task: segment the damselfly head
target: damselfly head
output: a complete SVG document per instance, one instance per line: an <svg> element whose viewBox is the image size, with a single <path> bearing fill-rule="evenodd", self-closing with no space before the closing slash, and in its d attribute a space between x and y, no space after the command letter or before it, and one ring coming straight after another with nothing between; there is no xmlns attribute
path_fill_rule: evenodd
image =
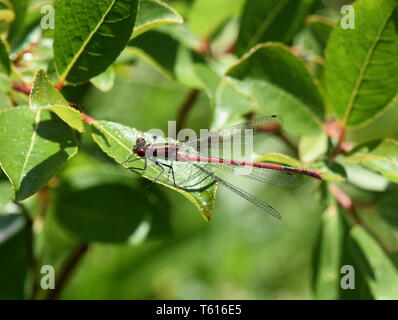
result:
<svg viewBox="0 0 398 320"><path fill-rule="evenodd" d="M133 153L141 157L144 157L146 152L146 140L143 138L138 138L136 141L136 143L133 149Z"/></svg>

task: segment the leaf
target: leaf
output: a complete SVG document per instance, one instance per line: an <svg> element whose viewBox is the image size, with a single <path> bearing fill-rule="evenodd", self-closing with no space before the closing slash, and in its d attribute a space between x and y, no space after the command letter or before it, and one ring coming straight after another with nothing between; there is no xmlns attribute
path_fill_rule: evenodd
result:
<svg viewBox="0 0 398 320"><path fill-rule="evenodd" d="M70 0L61 0L57 2L54 39L54 53L56 66L61 82L67 81L76 84L83 83L100 74L106 70L116 59L127 44L132 34L137 13L138 0L94 0L90 1Z"/></svg>
<svg viewBox="0 0 398 320"><path fill-rule="evenodd" d="M376 299L395 299L398 295L398 273L393 263L374 239L360 226L356 226L351 230L350 235L356 240L366 257L372 270L372 274L367 274L367 280L371 290Z"/></svg>
<svg viewBox="0 0 398 320"><path fill-rule="evenodd" d="M9 57L8 50L5 43L1 38L0 41L0 74L6 75L6 76L10 75L11 69L10 61Z"/></svg>
<svg viewBox="0 0 398 320"><path fill-rule="evenodd" d="M0 111L0 165L12 183L16 200L19 201L26 199L38 191L47 184L51 177L55 174L65 161L74 156L77 151L77 143L76 138L72 130L62 121L58 117L48 110L39 110L34 113L28 108L22 107L17 107Z"/></svg>
<svg viewBox="0 0 398 320"><path fill-rule="evenodd" d="M323 117L324 113L323 103L321 95L319 91L319 87L306 68L303 62L291 52L289 48L281 44L275 43L259 44L236 63L227 71L227 75L239 79L251 79L267 81L284 90L305 104L308 110L319 117Z"/></svg>
<svg viewBox="0 0 398 320"><path fill-rule="evenodd" d="M2 215L7 204L11 201L12 197L12 189L9 183L7 182L0 181L0 215Z"/></svg>
<svg viewBox="0 0 398 320"><path fill-rule="evenodd" d="M323 16L313 15L308 17L307 16L306 22L309 28L323 49L325 49L330 36L332 31L335 26L335 23L331 20Z"/></svg>
<svg viewBox="0 0 398 320"><path fill-rule="evenodd" d="M393 230L396 231L398 230L398 213L396 209L398 206L398 199L395 192L394 191L390 193L392 194L385 194L385 196L377 202L377 209L380 214L380 216L394 228ZM394 233L395 237L396 233Z"/></svg>
<svg viewBox="0 0 398 320"><path fill-rule="evenodd" d="M300 161L280 153L269 153L267 154L262 156L256 159L256 161L261 162L273 162L287 165L295 167L301 167L303 163L300 163Z"/></svg>
<svg viewBox="0 0 398 320"><path fill-rule="evenodd" d="M0 34L2 35L7 33L9 29L10 25L15 19L15 12L14 12L12 4L7 0L0 0Z"/></svg>
<svg viewBox="0 0 398 320"><path fill-rule="evenodd" d="M398 61L395 55L398 50L398 32L397 25L398 21L397 4L395 0L365 0L354 3L356 28L352 30L346 30L340 27L334 28L326 52L325 83L330 103L341 120L348 126L357 126L365 123L373 119L385 110L388 104L397 93L398 81Z"/></svg>
<svg viewBox="0 0 398 320"><path fill-rule="evenodd" d="M27 230L25 227L25 220L22 216L15 214L6 215L0 216L0 272L3 276L0 277L0 300L4 300L23 299L25 291L25 282L27 274L27 267L29 263L27 245Z"/></svg>
<svg viewBox="0 0 398 320"><path fill-rule="evenodd" d="M325 166L322 168L323 179L327 181L334 181L338 182L345 181L346 179L345 172L341 172L340 167L335 168L333 167L330 168ZM338 169L340 170L335 170Z"/></svg>
<svg viewBox="0 0 398 320"><path fill-rule="evenodd" d="M216 98L216 117L225 120L226 115L232 115L246 113L254 110L279 115L283 118L283 127L289 132L300 135L317 135L321 133L321 118L324 112L322 99L318 87L300 59L293 55L288 48L280 44L269 43L259 45L254 48L227 71L227 75L235 79L227 77L219 86Z"/></svg>
<svg viewBox="0 0 398 320"><path fill-rule="evenodd" d="M64 98L61 93L56 90L48 79L44 71L40 70L36 75L29 99L29 106L35 113L44 109L53 111L56 114L69 125L80 132L84 132L84 124L80 112L70 107L68 103Z"/></svg>
<svg viewBox="0 0 398 320"><path fill-rule="evenodd" d="M218 86L221 80L221 76L205 64L203 63L198 63L194 65L194 71L197 77L201 82L202 83L201 87L206 93L211 101L214 102L217 89Z"/></svg>
<svg viewBox="0 0 398 320"><path fill-rule="evenodd" d="M33 111L37 111L38 109L52 105L59 105L68 106L68 103L60 92L56 90L48 79L46 74L43 70L39 70L35 77L32 88L31 93L29 97L29 103L30 107Z"/></svg>
<svg viewBox="0 0 398 320"><path fill-rule="evenodd" d="M230 0L219 0L215 1L211 0L201 0L193 2L193 3L189 11L189 15L187 19L189 22L190 27L195 34L204 39L211 37L213 33L217 31L228 18L238 15L244 2L243 0L235 0L232 6Z"/></svg>
<svg viewBox="0 0 398 320"><path fill-rule="evenodd" d="M322 134L315 136L302 136L299 143L299 150L300 158L303 162L307 163L312 162L316 160L327 152L328 144L328 138L326 134L322 133Z"/></svg>
<svg viewBox="0 0 398 320"><path fill-rule="evenodd" d="M12 22L9 34L8 39L10 43L15 43L19 36L21 31L22 31L25 24L26 15L28 7L30 0L9 0L12 5L13 9L14 9L15 17L14 21Z"/></svg>
<svg viewBox="0 0 398 320"><path fill-rule="evenodd" d="M302 1L292 0L252 0L246 2L241 20L241 26L239 35L236 46L238 55L242 55L257 44L268 41L275 41L289 43L295 34L303 24L304 19L308 14L317 0L306 0Z"/></svg>
<svg viewBox="0 0 398 320"><path fill-rule="evenodd" d="M102 242L109 243L126 242L142 221L144 217L152 208L144 191L121 184L114 183L94 186L85 189L77 190L65 188L61 188L56 203L55 213L57 218L61 225L78 237L82 242Z"/></svg>
<svg viewBox="0 0 398 320"><path fill-rule="evenodd" d="M62 120L66 123L72 128L80 132L84 132L84 124L83 122L81 113L77 110L72 108L72 107L60 105L54 105L43 108L43 109L52 111L53 112Z"/></svg>
<svg viewBox="0 0 398 320"><path fill-rule="evenodd" d="M99 215L102 219L93 219L100 229L109 229L109 225L113 224L113 234L110 234L111 230L103 231L108 234L108 239L114 239L114 241L127 241L134 244L139 233L145 237L152 237L156 238L164 236L170 236L172 229L170 218L171 212L169 199L165 194L163 188L158 188L148 181L142 179L137 175L132 176L131 172L113 164L104 162L89 155L80 151L78 155L68 162L67 166L62 172L62 179L67 187L66 193L70 194L74 192L74 196L79 197L83 193L91 193L88 191L98 187L109 189L109 195L104 195L104 208L111 205L116 201L110 194L116 190L110 186L115 186L123 192L127 192L130 194L121 201L125 205L124 209L117 213L118 219L122 221L127 225L116 233L114 228L119 225L119 222L108 222L108 226L103 224L103 220L111 219L115 221L115 208L109 211L101 209ZM84 211L87 207L92 208L95 204L90 203L89 199L78 210L78 214L82 216L82 219L70 215L62 219L69 220L66 224L73 225L71 229L78 229L80 233L85 226L73 226L78 222L89 219L89 215ZM98 230L94 224L88 225L92 239L96 237L97 241L101 241L98 237L103 237L104 233L98 236L92 234L94 229ZM138 211L141 211L144 215L140 221ZM63 197L63 190L59 190L59 197ZM130 223L131 220L138 221L135 225ZM59 202L57 206L63 206ZM143 229L147 232L141 233ZM130 217L134 215L138 217Z"/></svg>
<svg viewBox="0 0 398 320"><path fill-rule="evenodd" d="M144 59L157 69L169 77L189 87L198 88L205 87L196 74L194 67L194 52L182 44L172 36L166 33L155 31L149 31L137 37L130 44L134 47L129 47L127 50L131 53ZM159 50L159 46L164 49Z"/></svg>
<svg viewBox="0 0 398 320"><path fill-rule="evenodd" d="M317 299L337 299L339 293L341 260L344 232L341 217L336 206L330 205L322 216L322 229L318 246L317 246L315 254L315 268L314 283L315 295Z"/></svg>
<svg viewBox="0 0 398 320"><path fill-rule="evenodd" d="M11 68L9 56L7 47L3 40L0 37L0 91L7 92L11 89L11 84L9 79L10 71L11 73Z"/></svg>
<svg viewBox="0 0 398 320"><path fill-rule="evenodd" d="M340 291L339 300L374 300L375 298L371 293L367 279L367 275L371 275L372 272L366 257L357 243L352 237L349 232L349 227L347 222L345 219L345 233L343 250L342 255L341 266L352 266L354 269L355 283L355 289L343 289L340 284ZM341 281L345 273L340 270L341 276Z"/></svg>
<svg viewBox="0 0 398 320"><path fill-rule="evenodd" d="M143 137L148 141L152 141L152 135L140 132L136 130L119 124L105 121L97 121L92 123L93 132L92 135L95 141L105 153L117 162L127 168L128 164L124 162L131 156L133 147L138 137ZM156 182L166 186L180 193L190 200L198 209L204 218L208 221L211 217L211 211L214 206L216 189L215 185L202 192L188 192L174 188L167 184L158 181ZM148 167L142 176L152 181L154 180L150 177L158 176L161 172L159 168L153 164L149 163ZM180 163L181 167L176 163L176 170L183 170L188 177L190 168L185 169L184 163ZM171 176L169 183L172 183Z"/></svg>
<svg viewBox="0 0 398 320"><path fill-rule="evenodd" d="M131 42L126 50L135 55L145 59L147 61L160 71L170 78L174 78L174 73L177 57L179 45L178 41L172 37L163 33L156 31L149 31L137 37ZM163 48L162 50L158 50L159 47Z"/></svg>
<svg viewBox="0 0 398 320"><path fill-rule="evenodd" d="M370 142L359 146L352 151L345 159L347 162L354 163L359 163L372 170L381 173L384 177L398 184L398 141L387 138Z"/></svg>
<svg viewBox="0 0 398 320"><path fill-rule="evenodd" d="M106 92L110 91L113 87L115 79L115 68L111 67L106 70L106 71L95 77L90 80L93 85L98 89L104 92Z"/></svg>
<svg viewBox="0 0 398 320"><path fill-rule="evenodd" d="M159 0L141 0L138 12L137 19L134 30L133 37L136 37L145 32L159 25L164 24L183 24L183 18L170 6L164 2Z"/></svg>

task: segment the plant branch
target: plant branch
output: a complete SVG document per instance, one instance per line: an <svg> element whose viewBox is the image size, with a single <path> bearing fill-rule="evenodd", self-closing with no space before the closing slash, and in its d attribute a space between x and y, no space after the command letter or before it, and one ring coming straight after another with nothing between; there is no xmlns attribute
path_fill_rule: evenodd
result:
<svg viewBox="0 0 398 320"><path fill-rule="evenodd" d="M12 84L12 88L17 91L25 94L26 95L30 95L31 89L31 87L29 85L21 83L13 82Z"/></svg>
<svg viewBox="0 0 398 320"><path fill-rule="evenodd" d="M198 98L199 94L199 90L197 89L192 89L188 94L179 109L179 112L177 118L176 124L177 132L181 130L184 126L189 114Z"/></svg>
<svg viewBox="0 0 398 320"><path fill-rule="evenodd" d="M61 270L60 275L57 279L55 285L55 289L50 291L45 300L54 300L58 299L66 285L71 275L77 266L88 250L89 247L88 244L80 244L75 249L69 256L65 262Z"/></svg>

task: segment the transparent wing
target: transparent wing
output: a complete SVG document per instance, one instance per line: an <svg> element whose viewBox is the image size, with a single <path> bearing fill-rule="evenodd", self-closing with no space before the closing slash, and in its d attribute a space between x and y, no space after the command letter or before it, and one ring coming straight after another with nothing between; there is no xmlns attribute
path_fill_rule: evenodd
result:
<svg viewBox="0 0 398 320"><path fill-rule="evenodd" d="M288 173L269 169L253 167L249 167L227 164L221 164L213 163L214 167L233 174L242 176L250 178L257 181L270 184L281 187L286 187L293 188L297 186L299 181L297 177L293 174Z"/></svg>
<svg viewBox="0 0 398 320"><path fill-rule="evenodd" d="M227 188L238 195L265 211L275 217L281 220L281 216L276 209L271 206L265 202L257 198L243 190L237 187L232 184L208 171L206 168L199 166L195 163L192 163L193 166L197 167L197 168L213 178L213 179Z"/></svg>

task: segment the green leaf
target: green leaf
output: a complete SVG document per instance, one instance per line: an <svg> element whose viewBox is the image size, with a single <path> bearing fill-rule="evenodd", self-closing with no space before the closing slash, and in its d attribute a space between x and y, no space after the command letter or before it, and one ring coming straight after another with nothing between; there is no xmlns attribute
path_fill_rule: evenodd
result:
<svg viewBox="0 0 398 320"><path fill-rule="evenodd" d="M269 82L292 95L305 105L308 113L312 113L319 117L323 117L324 113L323 101L319 89L319 87L306 68L304 63L297 57L293 54L289 48L281 44L275 43L259 44L227 71L227 75L241 80L248 79L263 80Z"/></svg>
<svg viewBox="0 0 398 320"><path fill-rule="evenodd" d="M229 0L219 0L215 1L211 0L201 0L193 2L193 3L190 9L188 19L190 27L195 34L204 39L210 38L213 33L229 18L233 16L237 16L241 10L244 0L234 0L233 6Z"/></svg>
<svg viewBox="0 0 398 320"><path fill-rule="evenodd" d="M322 216L322 228L320 237L315 254L315 267L314 283L315 295L317 299L337 299L339 293L341 260L344 232L341 217L336 206L330 205Z"/></svg>
<svg viewBox="0 0 398 320"><path fill-rule="evenodd" d="M12 197L12 189L9 183L7 182L0 181L0 215L4 213L5 206L11 201Z"/></svg>
<svg viewBox="0 0 398 320"><path fill-rule="evenodd" d="M39 70L35 77L32 88L31 93L29 97L29 103L30 107L33 111L37 111L39 109L53 105L58 105L69 106L67 102L61 93L53 87L52 83L48 79L46 74L43 70Z"/></svg>
<svg viewBox="0 0 398 320"><path fill-rule="evenodd" d="M25 24L26 15L28 7L30 0L10 0L10 4L11 3L14 10L15 16L15 18L11 26L8 38L10 43L14 43L17 40L20 33L23 29Z"/></svg>
<svg viewBox="0 0 398 320"><path fill-rule="evenodd" d="M398 141L386 138L388 139L382 139L370 142L357 147L345 158L346 161L352 163L359 163L372 170L381 173L384 177L398 184Z"/></svg>
<svg viewBox="0 0 398 320"><path fill-rule="evenodd" d="M389 184L389 182L386 178L379 174L373 171L368 169L364 166L358 163L351 163L347 161L342 161L340 162L346 171L347 179L350 183L362 189L377 192L381 192L386 191Z"/></svg>
<svg viewBox="0 0 398 320"><path fill-rule="evenodd" d="M43 109L52 111L53 112L62 120L66 123L72 128L80 132L84 132L84 124L83 122L81 113L77 110L72 108L72 107L60 105L54 105L43 108Z"/></svg>
<svg viewBox="0 0 398 320"><path fill-rule="evenodd" d="M300 158L303 162L307 163L312 162L316 160L327 152L328 144L328 139L327 134L323 133L316 136L302 136L299 143L299 150Z"/></svg>
<svg viewBox="0 0 398 320"><path fill-rule="evenodd" d="M341 172L341 170L337 170L335 169L340 169L340 167L336 168L331 168L324 166L322 169L323 179L327 181L334 181L338 182L345 181L346 179L345 172Z"/></svg>
<svg viewBox="0 0 398 320"><path fill-rule="evenodd" d="M0 91L4 92L8 92L11 88L11 85L9 77L11 70L10 60L9 57L8 50L4 41L0 38Z"/></svg>
<svg viewBox="0 0 398 320"><path fill-rule="evenodd" d="M394 234L395 237L396 233L397 229L398 231L398 213L396 209L398 206L398 199L396 195L396 191L392 190L394 191L389 194L385 194L387 195L385 196L377 202L377 209L381 216L385 221L389 223L389 225L393 226Z"/></svg>
<svg viewBox="0 0 398 320"><path fill-rule="evenodd" d="M36 75L29 99L30 108L35 112L45 109L53 111L59 117L69 125L80 132L84 132L84 124L80 112L70 107L68 103L60 92L56 90L48 79L44 71L40 70Z"/></svg>
<svg viewBox="0 0 398 320"><path fill-rule="evenodd" d="M132 154L132 149L138 137L144 137L148 142L152 140L152 136L148 133L144 133L128 127L115 123L104 121L97 121L92 123L93 132L92 134L94 139L101 149L118 163L127 168L129 165L125 162ZM198 209L204 218L208 221L211 217L211 211L214 207L216 187L215 185L202 192L188 192L174 188L167 184L165 184L158 180L157 183L162 184L180 193L190 200ZM148 168L143 172L142 176L152 181L153 181L153 177L159 176L161 172L158 166L148 162ZM194 174L190 170L190 168L186 168L185 163L177 163L175 170L179 174L189 177ZM172 184L173 182L171 177L168 177L168 183ZM143 161L136 161L138 167L140 162L143 166Z"/></svg>
<svg viewBox="0 0 398 320"><path fill-rule="evenodd" d="M225 115L243 113L254 110L280 115L283 119L283 128L290 132L301 135L317 135L321 133L321 117L323 117L323 102L316 83L307 70L301 60L292 54L288 48L280 44L268 43L257 46L228 70L227 75L235 79L225 78L219 87L216 100L216 113L221 116L216 118L225 118Z"/></svg>
<svg viewBox="0 0 398 320"><path fill-rule="evenodd" d="M144 59L157 69L168 77L174 79L175 75L174 73L178 54L179 44L173 37L157 31L149 31L143 34L142 34L129 43L129 47L124 51ZM163 50L158 50L160 46Z"/></svg>
<svg viewBox="0 0 398 320"><path fill-rule="evenodd" d="M308 14L317 0L304 0L300 1L294 0L252 0L246 2L241 21L241 27L237 43L237 51L240 56L257 44L268 41L275 41L289 43L292 39L294 35L300 28L303 24L304 19Z"/></svg>
<svg viewBox="0 0 398 320"><path fill-rule="evenodd" d="M141 34L159 25L164 24L183 24L183 19L172 7L165 3L159 0L141 0L138 12L137 19L134 30L133 37L136 37Z"/></svg>
<svg viewBox="0 0 398 320"><path fill-rule="evenodd" d="M8 50L5 43L1 38L0 41L0 74L6 75L6 76L10 75L11 69L10 61L9 56Z"/></svg>
<svg viewBox="0 0 398 320"><path fill-rule="evenodd" d="M61 225L78 237L84 242L99 242L114 243L127 241L134 232L145 216L152 208L144 191L121 184L114 183L95 186L80 190L61 188L56 203L55 213L57 218Z"/></svg>
<svg viewBox="0 0 398 320"><path fill-rule="evenodd" d="M0 278L0 300L19 299L23 299L25 291L25 282L27 274L27 268L29 261L29 257L27 247L27 230L25 226L25 219L21 216L17 214L6 215L0 216L0 274L3 274Z"/></svg>
<svg viewBox="0 0 398 320"><path fill-rule="evenodd" d="M202 84L201 88L205 91L212 103L215 101L215 97L217 89L218 86L221 80L221 76L205 64L203 63L199 63L194 65L194 71L197 77L201 82Z"/></svg>
<svg viewBox="0 0 398 320"><path fill-rule="evenodd" d="M83 83L105 71L116 59L127 44L132 34L137 13L138 0L94 0L90 1L68 0L61 0L57 2L54 41L54 49L55 61L57 69L61 82L66 81L76 84Z"/></svg>
<svg viewBox="0 0 398 320"><path fill-rule="evenodd" d="M67 166L62 172L61 180L65 181L67 188L66 192L69 194L73 192L75 196L81 195L81 191L87 193L97 187L107 188L112 192L116 191L108 186L116 186L116 188L129 193L121 202L128 206L117 213L119 219L125 222L130 228L126 226L116 234L114 226L113 229L113 236L110 231L105 231L109 235L108 239L112 238L116 241L124 241L128 239L129 243L136 243L138 232L145 237L160 237L170 235L172 231L170 216L170 202L163 189L155 186L150 182L142 179L137 175L132 176L131 172L119 166L116 166L111 163L106 163L80 151L78 155L68 162ZM79 210L79 215L82 215L84 220L88 219L88 214L84 212L85 208L95 206L88 201L87 204L83 204ZM105 207L111 205L115 201L112 196L104 196ZM94 219L98 227L104 229L109 227L103 225L102 219ZM109 211L101 209L101 214L104 220L109 219ZM72 229L77 229L82 230L83 226L74 226L73 220L66 223L72 225ZM139 226L128 223L128 219L137 219ZM113 221L116 219L113 208L110 215ZM138 220L139 215L138 210L143 213L142 221ZM63 197L62 190L58 190L59 197ZM81 220L69 215L75 222ZM95 225L92 224L86 227L96 229ZM117 226L119 222L110 222ZM138 217L130 217L133 214ZM70 218L64 217L64 221ZM58 202L58 206L63 205ZM147 230L143 234L142 230ZM90 229L89 233L93 234ZM97 235L97 240L100 241Z"/></svg>
<svg viewBox="0 0 398 320"><path fill-rule="evenodd" d="M340 285L340 293L339 300L374 300L375 298L371 293L367 279L367 275L372 275L371 269L365 255L364 254L356 241L354 240L349 232L347 232L349 227L345 219L345 233L343 250L342 255L341 266L345 266L348 265L354 267L355 285L355 289L343 289ZM341 272L341 277L345 276ZM341 213L345 213L342 210Z"/></svg>
<svg viewBox="0 0 398 320"><path fill-rule="evenodd" d="M256 161L261 162L273 162L287 165L295 167L301 167L304 165L298 160L283 154L279 153L269 153L267 154L262 156L256 159Z"/></svg>
<svg viewBox="0 0 398 320"><path fill-rule="evenodd" d="M335 23L331 20L323 16L314 15L307 17L306 22L309 28L323 49L325 49L330 36L332 31L335 26Z"/></svg>
<svg viewBox="0 0 398 320"><path fill-rule="evenodd" d="M130 47L126 50L135 55L144 59L157 69L166 75L182 84L192 88L201 88L205 86L196 74L194 56L194 52L181 43L172 36L164 32L150 31L135 38L130 44L134 47ZM164 48L159 51L159 47Z"/></svg>
<svg viewBox="0 0 398 320"><path fill-rule="evenodd" d="M74 133L68 125L67 125L54 114L48 110L39 110L34 113L28 108L20 107L0 111L0 165L12 183L16 200L20 201L29 197L38 191L47 184L51 177L55 174L65 161L72 157L77 151L77 142Z"/></svg>
<svg viewBox="0 0 398 320"><path fill-rule="evenodd" d="M397 4L395 0L365 0L354 3L356 28L346 30L337 26L332 33L326 52L325 83L330 103L341 120L348 126L357 126L373 119L385 110L388 104L397 93L398 81L398 61L395 56L398 49Z"/></svg>
<svg viewBox="0 0 398 320"><path fill-rule="evenodd" d="M113 87L115 79L115 70L112 66L106 70L106 71L95 77L90 80L91 83L98 89L104 92L106 92L110 91Z"/></svg>
<svg viewBox="0 0 398 320"><path fill-rule="evenodd" d="M15 12L14 12L12 4L7 0L0 0L0 33L2 36L6 34L9 31L10 25L15 19Z"/></svg>
<svg viewBox="0 0 398 320"><path fill-rule="evenodd" d="M351 230L350 234L357 242L361 248L367 259L371 268L372 274L367 274L367 280L371 290L376 299L395 299L398 295L398 273L394 264L374 239L360 226L356 226Z"/></svg>

